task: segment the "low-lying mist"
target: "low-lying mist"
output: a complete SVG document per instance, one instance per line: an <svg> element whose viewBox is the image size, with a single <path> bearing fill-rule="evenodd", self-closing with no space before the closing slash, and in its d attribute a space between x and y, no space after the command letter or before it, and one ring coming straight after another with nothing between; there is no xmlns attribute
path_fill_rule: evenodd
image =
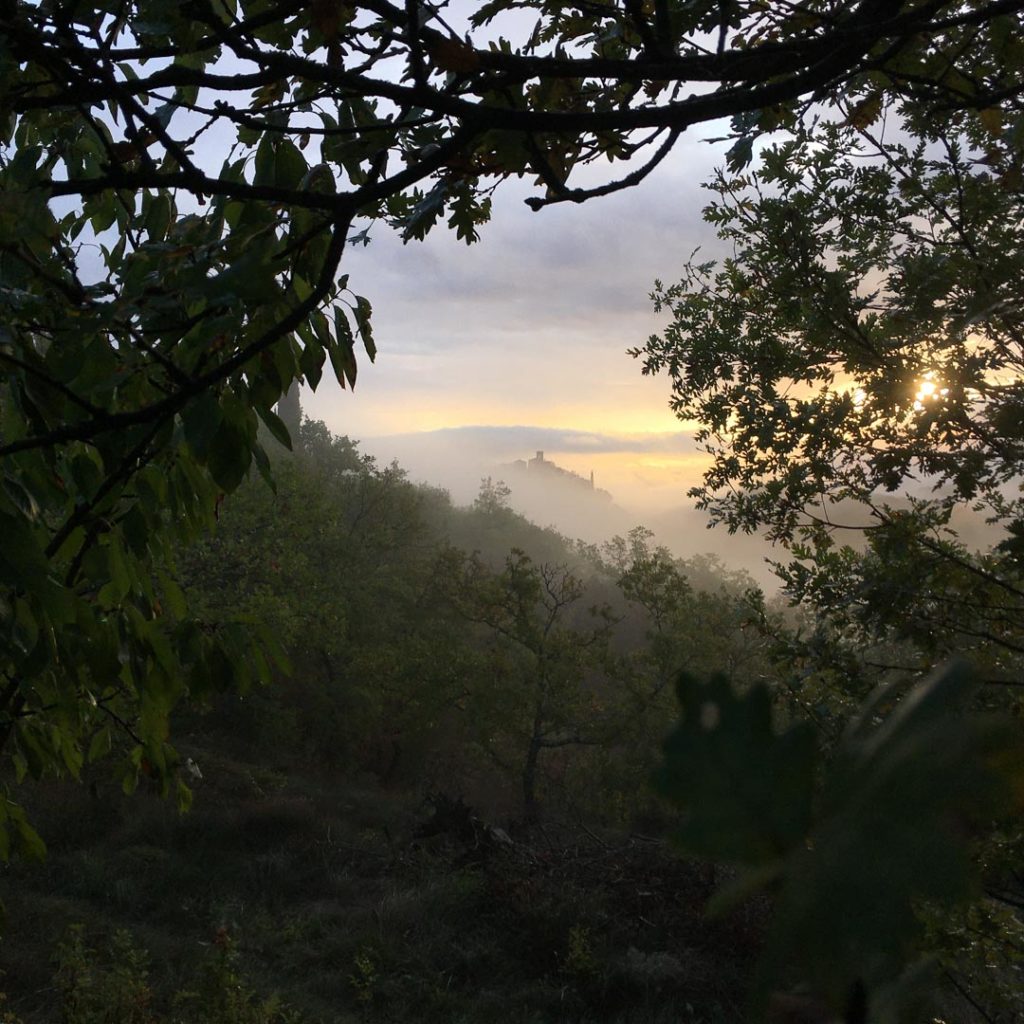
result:
<svg viewBox="0 0 1024 1024"><path fill-rule="evenodd" d="M656 540L681 559L711 553L728 569L746 571L768 595L778 591L779 581L768 562L787 560L786 551L758 534L730 534L724 526L713 527L707 514L696 509L687 493L700 479L706 460L688 433L632 435L615 435L525 426L497 427L483 426L444 429L363 439L361 449L384 463L396 460L413 480L446 489L457 504L470 504L478 494L482 479L504 482L510 488L509 505L538 525L552 528L569 537L598 545L639 525L652 530ZM955 509L950 524L968 548L987 548L999 542L1002 533L987 524L982 514L962 506ZM870 515L862 506L840 504L829 511L835 522L850 526L870 526ZM531 472L525 464L538 455L567 474ZM860 547L864 535L851 529L843 533L842 542ZM897 507L908 503L908 496L886 495L884 501ZM935 497L923 482L916 493L918 498ZM593 472L594 491L588 487Z"/></svg>
<svg viewBox="0 0 1024 1024"><path fill-rule="evenodd" d="M704 458L686 434L622 438L530 427L481 427L431 431L363 439L359 447L383 463L395 460L409 473L410 479L446 489L457 504L471 504L485 478L503 482L510 488L509 505L540 526L550 526L572 538L600 544L641 524L654 532L656 540L682 559L701 554L714 554L728 570L745 570L767 593L776 590L779 584L766 560L783 555L761 536L730 535L724 527L711 528L708 516L694 508L686 490L699 480ZM576 477L530 471L523 463L535 457L542 451L546 461ZM589 489L590 472L594 472L594 490Z"/></svg>

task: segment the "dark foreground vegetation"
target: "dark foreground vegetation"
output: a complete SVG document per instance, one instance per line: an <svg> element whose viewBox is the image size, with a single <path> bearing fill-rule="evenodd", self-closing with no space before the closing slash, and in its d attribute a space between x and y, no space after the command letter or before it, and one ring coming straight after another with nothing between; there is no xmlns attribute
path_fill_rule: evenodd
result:
<svg viewBox="0 0 1024 1024"><path fill-rule="evenodd" d="M758 986L756 963L778 953L848 987L847 962L889 928L898 948L921 941L923 919L936 961L913 1000L963 1013L983 991L992 1013L1014 1013L1016 920L982 901L962 917L910 912L898 872L910 869L940 907L957 887L959 841L930 828L928 815L973 814L991 787L957 751L942 760L890 738L881 777L876 816L844 808L835 869L778 859L810 827L813 742L806 717L834 731L849 717L850 696L818 676L820 694L811 708L786 679L792 641L808 624L791 610L769 608L747 579L707 559L675 560L642 529L595 549L535 526L509 509L505 486L486 479L472 508L453 508L445 493L411 484L397 466L382 467L308 420L294 423L296 454L276 449L273 490L254 479L223 502L213 536L178 553L176 578L163 581L169 601L180 587L202 631L215 635L256 628L286 669L266 667L269 683L239 692L233 678L211 680L206 700L186 702L176 713L178 807L161 795L161 780L143 759L131 780L100 753L135 742L117 722L98 735L78 788L43 782L22 787L24 807L49 847L45 862L8 864L0 884L9 917L2 952L9 1011L24 1022L246 1022L317 1020L739 1022L749 1019L751 1000L768 1000L776 1014L825 1013L811 1000L791 1006ZM829 968L770 933L771 904L726 863L761 862L766 848L782 885L776 909L808 927ZM675 669L682 664L702 678L725 666L740 693L694 691L665 762L660 745L676 713ZM828 949L832 919L863 898L865 887L881 903L842 935L853 951ZM671 843L682 806L690 825L682 840L703 857L686 860ZM754 707L769 679L780 737ZM918 817L909 839L892 833L885 820L908 810ZM989 881L1012 888L997 841ZM834 747L840 759L864 754L849 744ZM830 849L827 816L815 841ZM915 788L923 773L938 802ZM661 763L663 798L650 787ZM721 910L721 889L740 884Z"/></svg>
<svg viewBox="0 0 1024 1024"><path fill-rule="evenodd" d="M664 843L665 810L647 786L673 703L672 668L687 643L694 657L727 658L751 676L763 662L763 641L751 632L745 580L698 561L691 570L701 589L641 530L598 551L534 526L509 510L503 486L486 480L472 509L453 508L444 494L411 485L396 466L381 468L316 423L304 423L298 455L281 454L275 465L276 494L256 480L224 502L214 537L180 554L180 581L202 629L216 633L259 622L290 662L291 674L239 696L226 678L207 702L186 706L176 717L181 783L190 782L195 804L183 817L146 778L131 796L103 765L84 768L82 789L42 785L25 790L25 807L50 848L45 864L9 866L2 882L9 918L3 958L11 1009L27 1020L199 1019L277 1019L269 995L326 1020L738 1019L762 920L755 908L708 924L701 914L713 887L713 868L682 861ZM234 971L243 972L253 995L239 996ZM115 727L102 743L127 742Z"/></svg>
<svg viewBox="0 0 1024 1024"><path fill-rule="evenodd" d="M499 844L451 827L424 837L433 811L413 794L385 791L372 782L335 784L247 763L196 747L211 780L199 789L196 808L184 818L156 797L116 798L100 812L94 803L38 794L31 802L52 836L50 857L44 867L12 870L5 885L11 927L4 958L11 1009L23 1020L139 1024L153 1020L239 1022L302 1020L345 1021L741 1021L746 984L763 924L756 906L709 924L702 912L712 887L709 869L682 861L653 838L575 827L510 825Z"/></svg>

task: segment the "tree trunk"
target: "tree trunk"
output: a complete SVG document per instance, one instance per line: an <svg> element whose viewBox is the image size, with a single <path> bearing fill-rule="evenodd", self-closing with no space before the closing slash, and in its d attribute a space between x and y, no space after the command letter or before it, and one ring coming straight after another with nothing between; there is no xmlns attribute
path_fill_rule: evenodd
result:
<svg viewBox="0 0 1024 1024"><path fill-rule="evenodd" d="M528 821L536 821L538 817L538 805L536 795L536 771L541 749L540 736L534 735L531 739L527 752L523 770L522 779L524 810L525 816Z"/></svg>

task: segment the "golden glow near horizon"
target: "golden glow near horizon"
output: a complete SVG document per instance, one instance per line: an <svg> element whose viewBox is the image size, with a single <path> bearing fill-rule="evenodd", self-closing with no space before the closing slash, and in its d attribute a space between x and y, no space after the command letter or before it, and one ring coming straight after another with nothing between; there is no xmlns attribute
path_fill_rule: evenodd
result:
<svg viewBox="0 0 1024 1024"><path fill-rule="evenodd" d="M637 451L581 453L577 451L567 452L553 450L544 454L562 467L586 477L593 470L597 487L610 491L617 501L628 503L639 498L644 504L674 505L683 502L686 490L699 483L710 462L710 457L702 451L674 453L649 453Z"/></svg>
<svg viewBox="0 0 1024 1024"><path fill-rule="evenodd" d="M304 405L314 418L326 418L332 428L365 436L382 436L478 426L497 427L528 426L641 439L646 437L696 431L700 425L694 421L680 421L668 408L644 406L641 402L618 408L595 408L579 403L531 403L515 397L504 400L457 396L442 392L433 397L406 393L370 395L371 387L366 387L356 396L348 396L349 403L358 402L361 407L357 425L352 423L353 417L347 416L348 423L343 426L339 405L325 401L326 395L310 395Z"/></svg>
<svg viewBox="0 0 1024 1024"><path fill-rule="evenodd" d="M673 434L681 431L694 432L700 425L694 421L681 420L668 408L666 396L659 392L652 395L638 389L639 393L628 396L628 400L614 406L600 405L595 409L593 404L581 402L562 405L552 411L550 426L619 435L644 435Z"/></svg>

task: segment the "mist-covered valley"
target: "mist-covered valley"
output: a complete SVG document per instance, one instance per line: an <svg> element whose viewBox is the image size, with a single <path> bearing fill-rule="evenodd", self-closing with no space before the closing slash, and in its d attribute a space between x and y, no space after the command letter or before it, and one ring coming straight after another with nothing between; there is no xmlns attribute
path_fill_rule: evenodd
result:
<svg viewBox="0 0 1024 1024"><path fill-rule="evenodd" d="M651 531L655 542L664 546L677 558L711 555L727 570L747 574L768 596L777 594L782 583L772 564L789 562L791 556L783 545L771 543L762 532L730 532L725 524L714 525L709 514L698 509L688 491L699 484L709 461L687 432L634 435L607 435L579 430L521 427L462 427L372 437L361 442L361 448L385 464L395 459L413 480L447 490L455 504L471 505L484 479L506 484L510 506L533 522L587 543L600 544L640 526ZM864 503L846 499L810 511L833 525L836 541L862 551L877 521ZM947 525L969 550L986 550L1004 541L1007 528L990 522L987 510L955 503ZM925 478L895 493L878 492L876 502L894 509L910 509L914 501L940 500L947 491L933 489ZM532 462L539 455L559 472L531 472Z"/></svg>
<svg viewBox="0 0 1024 1024"><path fill-rule="evenodd" d="M709 517L695 508L686 491L698 483L706 460L687 433L611 436L580 431L530 427L466 427L366 438L360 446L384 464L394 459L416 480L447 490L456 504L471 504L484 479L503 482L509 489L509 506L540 526L550 526L564 535L598 545L640 526L652 530L655 540L680 558L713 554L727 569L745 572L769 594L780 584L766 561L783 557L785 553L755 534L729 533L724 525L712 529ZM546 461L583 481L583 486L560 474L530 472L529 462L542 452ZM586 486L594 473L594 490Z"/></svg>
<svg viewBox="0 0 1024 1024"><path fill-rule="evenodd" d="M534 466L532 498L572 527L595 501L594 542L537 524L513 508L510 491L492 474L462 503L311 420L302 423L291 454L269 439L273 487L255 474L220 504L214 533L177 553L175 577L162 582L166 601L187 601L197 626L191 642L214 644L221 673L190 676L189 697L172 717L176 792L166 793L149 761L83 763L80 788L25 780L23 803L48 847L45 865L17 862L0 873L0 894L10 915L3 951L8 1006L26 1023L58 1019L143 1024L159 1013L177 1022L415 1021L562 1019L629 1021L683 1014L706 1021L742 1020L745 982L765 926L766 904L754 900L715 923L702 920L715 869L678 857L667 841L672 805L650 787L663 739L676 717L675 676L683 663L702 676L721 665L751 683L770 668L769 634L755 624L779 617L747 592L752 581L709 560L679 560L582 479ZM124 741L112 730L95 742L117 748Z"/></svg>

